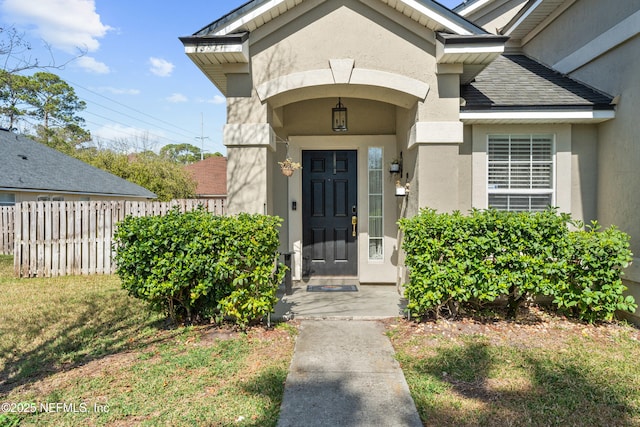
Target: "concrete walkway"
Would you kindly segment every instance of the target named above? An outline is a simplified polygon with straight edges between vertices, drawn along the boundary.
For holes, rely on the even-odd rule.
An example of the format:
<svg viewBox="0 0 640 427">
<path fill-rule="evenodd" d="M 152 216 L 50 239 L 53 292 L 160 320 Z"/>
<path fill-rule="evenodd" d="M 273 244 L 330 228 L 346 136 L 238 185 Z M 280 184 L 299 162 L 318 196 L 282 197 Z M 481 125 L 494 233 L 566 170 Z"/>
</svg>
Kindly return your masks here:
<svg viewBox="0 0 640 427">
<path fill-rule="evenodd" d="M 422 425 L 402 372 L 394 356 L 394 351 L 389 340 L 385 335 L 383 325 L 376 321 L 350 320 L 306 320 L 301 322 L 299 335 L 296 340 L 295 351 L 286 382 L 278 427 L 354 427 L 358 426 L 367 427 L 421 427 Z"/>
</svg>

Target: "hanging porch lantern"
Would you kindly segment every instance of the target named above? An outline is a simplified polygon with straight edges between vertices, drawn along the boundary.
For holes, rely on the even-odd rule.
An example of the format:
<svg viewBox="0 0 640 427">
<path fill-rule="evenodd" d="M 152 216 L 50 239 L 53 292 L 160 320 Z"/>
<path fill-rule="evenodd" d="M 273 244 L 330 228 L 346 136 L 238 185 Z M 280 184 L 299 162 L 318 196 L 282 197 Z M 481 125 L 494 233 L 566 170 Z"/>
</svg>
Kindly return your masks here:
<svg viewBox="0 0 640 427">
<path fill-rule="evenodd" d="M 347 109 L 341 102 L 341 98 L 339 98 L 338 104 L 332 110 L 332 130 L 336 132 L 343 132 L 347 131 Z"/>
</svg>

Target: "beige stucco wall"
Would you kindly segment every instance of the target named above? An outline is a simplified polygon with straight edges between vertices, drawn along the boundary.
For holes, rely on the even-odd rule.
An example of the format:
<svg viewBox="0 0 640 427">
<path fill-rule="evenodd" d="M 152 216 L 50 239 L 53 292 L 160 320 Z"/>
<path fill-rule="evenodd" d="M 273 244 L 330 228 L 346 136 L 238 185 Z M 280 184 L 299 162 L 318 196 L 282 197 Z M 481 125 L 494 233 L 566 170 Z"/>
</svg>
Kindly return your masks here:
<svg viewBox="0 0 640 427">
<path fill-rule="evenodd" d="M 459 158 L 458 173 L 459 171 L 458 209 L 463 213 L 469 212 L 473 207 L 473 135 L 473 127 L 467 124 L 464 128 L 464 138 L 463 142 L 459 147 Z"/>
<path fill-rule="evenodd" d="M 269 197 L 268 178 L 270 174 L 268 166 L 269 162 L 268 148 L 257 146 L 229 146 L 227 150 L 227 184 L 228 196 L 227 211 L 231 214 L 236 214 L 240 212 L 257 213 L 272 213 L 269 209 Z"/>
<path fill-rule="evenodd" d="M 292 135 L 335 135 L 331 128 L 331 110 L 338 103 L 336 98 L 324 98 L 298 102 L 285 106 L 283 116 L 283 131 Z M 396 109 L 394 105 L 364 99 L 348 98 L 342 98 L 342 103 L 348 110 L 348 131 L 344 135 L 396 134 Z"/>
<path fill-rule="evenodd" d="M 257 86 L 278 76 L 309 70 L 328 68 L 328 59 L 339 58 L 352 58 L 357 60 L 355 66 L 361 68 L 382 69 L 423 80 L 434 68 L 435 45 L 405 28 L 384 15 L 373 10 L 356 0 L 348 0 L 341 2 L 325 2 L 282 28 L 278 20 L 269 23 L 253 33 L 251 47 L 253 84 Z M 416 28 L 415 23 L 402 15 L 397 14 L 400 21 L 405 23 L 408 28 Z M 433 34 L 424 28 L 420 31 L 424 37 L 433 39 Z M 423 55 L 426 51 L 431 55 Z"/>
<path fill-rule="evenodd" d="M 573 125 L 571 131 L 571 148 L 572 152 L 571 173 L 572 199 L 571 197 L 572 214 L 573 218 L 583 221 L 588 224 L 593 220 L 597 219 L 597 211 L 598 169 L 598 127 L 595 125 Z"/>
<path fill-rule="evenodd" d="M 589 43 L 597 37 L 628 17 L 640 9 L 640 0 L 628 0 L 611 2 L 599 0 L 578 0 L 574 4 L 523 47 L 526 53 L 548 65 L 552 65 Z"/>
<path fill-rule="evenodd" d="M 597 219 L 604 227 L 613 224 L 631 235 L 631 249 L 636 256 L 632 265 L 625 272 L 626 278 L 635 283 L 631 283 L 631 293 L 635 295 L 637 300 L 640 295 L 640 234 L 640 175 L 637 168 L 640 163 L 640 121 L 637 116 L 640 109 L 640 59 L 640 40 L 636 23 L 640 7 L 640 0 L 630 0 L 612 3 L 595 0 L 579 0 L 540 34 L 525 46 L 525 52 L 550 65 L 561 64 L 563 59 L 581 49 L 585 52 L 598 52 L 596 56 L 578 63 L 577 68 L 572 67 L 569 76 L 613 96 L 619 96 L 615 119 L 598 125 L 597 156 L 598 160 L 597 193 Z M 621 33 L 634 33 L 636 35 L 619 43 L 616 41 Z M 555 49 L 547 49 L 550 43 Z"/>
<path fill-rule="evenodd" d="M 396 121 L 397 137 L 398 142 L 397 147 L 396 157 L 402 157 L 403 167 L 403 183 L 409 183 L 410 187 L 410 191 L 406 198 L 405 205 L 399 214 L 400 217 L 411 217 L 418 213 L 418 198 L 420 187 L 417 179 L 419 166 L 417 145 L 409 148 L 411 130 L 417 120 L 418 108 L 417 103 L 412 109 L 397 109 Z"/>
</svg>

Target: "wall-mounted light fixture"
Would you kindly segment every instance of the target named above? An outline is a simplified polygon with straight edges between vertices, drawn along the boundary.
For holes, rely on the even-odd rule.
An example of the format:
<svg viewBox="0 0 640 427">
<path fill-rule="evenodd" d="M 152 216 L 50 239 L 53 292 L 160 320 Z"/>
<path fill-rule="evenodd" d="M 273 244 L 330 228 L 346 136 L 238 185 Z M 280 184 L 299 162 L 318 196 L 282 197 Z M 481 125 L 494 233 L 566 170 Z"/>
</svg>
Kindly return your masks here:
<svg viewBox="0 0 640 427">
<path fill-rule="evenodd" d="M 402 175 L 402 153 L 401 151 L 399 157 L 393 159 L 389 166 L 389 172 L 392 174 L 397 174 Z"/>
<path fill-rule="evenodd" d="M 338 104 L 332 110 L 332 130 L 336 132 L 344 132 L 348 130 L 347 125 L 347 109 L 341 102 L 341 98 L 339 98 Z"/>
</svg>

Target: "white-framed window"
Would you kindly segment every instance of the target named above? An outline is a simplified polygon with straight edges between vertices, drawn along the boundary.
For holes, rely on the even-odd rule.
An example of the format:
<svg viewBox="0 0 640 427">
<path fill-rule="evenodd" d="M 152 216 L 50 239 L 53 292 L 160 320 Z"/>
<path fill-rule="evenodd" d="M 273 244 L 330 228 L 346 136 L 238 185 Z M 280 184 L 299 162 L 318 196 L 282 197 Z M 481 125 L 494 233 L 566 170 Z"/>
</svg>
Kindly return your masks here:
<svg viewBox="0 0 640 427">
<path fill-rule="evenodd" d="M 368 223 L 369 227 L 368 256 L 369 260 L 383 260 L 384 256 L 384 233 L 383 226 L 384 222 L 383 211 L 383 147 L 369 147 L 368 152 Z"/>
<path fill-rule="evenodd" d="M 15 204 L 15 194 L 13 193 L 0 193 L 0 206 L 14 206 Z"/>
<path fill-rule="evenodd" d="M 37 197 L 37 201 L 63 201 L 65 200 L 64 196 L 56 196 L 44 195 L 40 195 Z"/>
<path fill-rule="evenodd" d="M 490 134 L 488 138 L 487 156 L 488 162 L 488 206 L 499 210 L 514 211 L 540 211 L 555 205 L 555 147 L 554 134 Z"/>
</svg>

